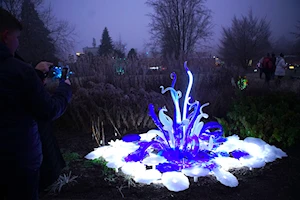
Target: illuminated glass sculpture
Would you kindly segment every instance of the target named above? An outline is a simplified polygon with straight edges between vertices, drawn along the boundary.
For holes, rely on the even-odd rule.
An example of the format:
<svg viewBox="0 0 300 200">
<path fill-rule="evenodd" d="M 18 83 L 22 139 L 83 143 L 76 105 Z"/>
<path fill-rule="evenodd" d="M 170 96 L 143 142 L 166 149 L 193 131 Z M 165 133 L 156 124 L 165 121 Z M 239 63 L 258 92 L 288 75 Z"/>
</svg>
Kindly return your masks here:
<svg viewBox="0 0 300 200">
<path fill-rule="evenodd" d="M 202 105 L 197 101 L 191 102 L 190 94 L 193 83 L 193 76 L 187 65 L 186 61 L 184 65 L 189 81 L 184 98 L 183 106 L 180 107 L 179 100 L 182 96 L 181 92 L 175 90 L 176 74 L 172 72 L 171 77 L 173 79 L 171 87 L 165 88 L 161 86 L 161 93 L 170 92 L 174 105 L 174 114 L 173 119 L 166 114 L 167 108 L 164 107 L 160 109 L 157 116 L 153 105 L 149 104 L 149 112 L 158 129 L 149 131 L 142 134 L 130 134 L 123 137 L 122 140 L 111 141 L 108 145 L 97 148 L 86 156 L 87 159 L 94 159 L 102 157 L 108 162 L 107 166 L 117 170 L 121 169 L 124 174 L 131 176 L 137 182 L 147 184 L 155 183 L 162 184 L 172 191 L 181 191 L 189 188 L 189 181 L 188 177 L 192 177 L 196 182 L 200 176 L 214 175 L 222 184 L 231 187 L 235 187 L 239 184 L 237 178 L 227 170 L 234 168 L 240 168 L 246 166 L 250 168 L 259 168 L 264 166 L 266 162 L 272 162 L 277 158 L 281 158 L 287 155 L 281 150 L 264 142 L 260 139 L 248 137 L 244 140 L 240 140 L 238 136 L 234 135 L 227 138 L 223 137 L 223 130 L 221 125 L 216 122 L 209 122 L 205 123 L 201 120 L 209 116 L 202 110 L 208 103 Z"/>
<path fill-rule="evenodd" d="M 240 90 L 244 90 L 248 85 L 248 79 L 247 81 L 246 77 L 241 78 L 243 77 L 239 77 L 237 84 Z"/>
<path fill-rule="evenodd" d="M 124 58 L 117 58 L 115 63 L 114 66 L 115 69 L 117 74 L 120 75 L 124 75 L 125 73 L 126 59 Z"/>
</svg>

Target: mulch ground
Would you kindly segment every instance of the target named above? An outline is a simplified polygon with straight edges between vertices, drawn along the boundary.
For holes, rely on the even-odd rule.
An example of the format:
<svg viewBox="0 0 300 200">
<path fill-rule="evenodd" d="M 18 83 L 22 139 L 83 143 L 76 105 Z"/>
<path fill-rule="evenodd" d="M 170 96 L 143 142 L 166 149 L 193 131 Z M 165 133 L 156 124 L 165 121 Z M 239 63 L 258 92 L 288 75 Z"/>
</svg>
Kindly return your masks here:
<svg viewBox="0 0 300 200">
<path fill-rule="evenodd" d="M 87 165 L 87 161 L 83 157 L 97 146 L 89 134 L 79 133 L 56 133 L 62 151 L 77 152 L 82 158 L 72 161 L 68 166 L 68 171 L 72 171 L 72 174 L 78 176 L 77 181 L 74 185 L 68 185 L 63 187 L 61 192 L 55 195 L 51 194 L 42 194 L 42 200 L 92 199 L 110 200 L 119 199 L 138 200 L 136 199 L 167 200 L 219 200 L 223 200 L 227 199 L 234 200 L 277 200 L 300 199 L 297 194 L 300 192 L 300 184 L 298 183 L 300 179 L 300 159 L 299 157 L 300 147 L 295 147 L 288 149 L 284 149 L 288 154 L 288 158 L 279 159 L 272 163 L 267 164 L 264 168 L 251 170 L 243 169 L 231 172 L 239 179 L 239 185 L 235 188 L 230 188 L 225 186 L 220 183 L 212 176 L 200 178 L 196 183 L 190 178 L 190 188 L 181 192 L 172 192 L 163 187 L 151 185 L 134 185 L 126 179 L 121 176 L 112 174 L 112 177 L 109 181 L 104 174 L 101 165 L 92 164 Z"/>
</svg>

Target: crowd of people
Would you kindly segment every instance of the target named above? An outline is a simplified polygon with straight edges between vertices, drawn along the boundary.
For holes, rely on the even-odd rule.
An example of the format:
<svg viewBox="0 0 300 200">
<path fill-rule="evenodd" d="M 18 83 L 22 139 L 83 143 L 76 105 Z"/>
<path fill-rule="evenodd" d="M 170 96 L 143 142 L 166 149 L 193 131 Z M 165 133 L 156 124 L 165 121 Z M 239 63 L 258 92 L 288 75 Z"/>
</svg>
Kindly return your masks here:
<svg viewBox="0 0 300 200">
<path fill-rule="evenodd" d="M 273 52 L 271 56 L 268 52 L 266 56 L 261 58 L 258 63 L 258 67 L 260 70 L 260 78 L 262 78 L 263 73 L 265 77 L 265 83 L 268 87 L 269 85 L 270 80 L 275 80 L 275 82 L 276 86 L 280 86 L 281 82 L 281 79 L 285 76 L 285 72 L 287 68 L 286 62 L 285 62 L 284 58 L 284 54 L 282 53 L 277 57 Z"/>
<path fill-rule="evenodd" d="M 61 171 L 64 166 L 64 162 L 53 134 L 51 130 L 51 123 L 65 112 L 67 106 L 71 99 L 72 94 L 71 83 L 69 79 L 61 79 L 59 85 L 54 93 L 50 94 L 44 87 L 44 79 L 52 63 L 43 61 L 36 65 L 35 67 L 23 61 L 16 53 L 19 43 L 18 38 L 22 29 L 21 23 L 12 15 L 4 9 L 0 8 L 0 108 L 0 156 L 1 160 L 0 171 L 0 199 L 13 200 L 35 200 L 39 199 L 39 189 L 44 189 L 53 183 L 58 177 Z"/>
</svg>

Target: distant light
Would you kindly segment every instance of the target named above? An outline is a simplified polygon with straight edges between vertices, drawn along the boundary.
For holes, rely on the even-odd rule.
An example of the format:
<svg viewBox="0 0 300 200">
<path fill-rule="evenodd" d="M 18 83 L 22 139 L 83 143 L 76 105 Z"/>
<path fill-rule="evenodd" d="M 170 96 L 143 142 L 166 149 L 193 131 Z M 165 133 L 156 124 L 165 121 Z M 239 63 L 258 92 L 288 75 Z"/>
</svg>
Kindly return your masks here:
<svg viewBox="0 0 300 200">
<path fill-rule="evenodd" d="M 76 56 L 80 56 L 82 54 L 80 53 L 76 53 Z"/>
<path fill-rule="evenodd" d="M 161 66 L 151 66 L 153 67 L 149 67 L 149 69 L 153 70 L 157 70 L 161 68 Z"/>
<path fill-rule="evenodd" d="M 290 68 L 288 69 L 290 69 L 292 70 L 296 68 L 292 65 L 288 67 Z"/>
<path fill-rule="evenodd" d="M 259 70 L 255 69 L 254 68 L 254 72 L 257 72 Z"/>
</svg>

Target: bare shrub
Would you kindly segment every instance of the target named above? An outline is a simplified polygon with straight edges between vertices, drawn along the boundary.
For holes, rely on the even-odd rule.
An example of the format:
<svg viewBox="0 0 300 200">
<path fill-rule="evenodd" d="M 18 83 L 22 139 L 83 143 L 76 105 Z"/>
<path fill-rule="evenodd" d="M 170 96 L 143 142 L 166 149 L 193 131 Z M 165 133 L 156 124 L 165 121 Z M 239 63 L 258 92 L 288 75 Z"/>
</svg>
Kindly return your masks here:
<svg viewBox="0 0 300 200">
<path fill-rule="evenodd" d="M 121 76 L 116 74 L 113 69 L 114 59 L 108 57 L 104 58 L 89 56 L 83 56 L 76 63 L 71 66 L 76 75 L 72 78 L 73 96 L 70 106 L 65 115 L 61 118 L 57 124 L 59 128 L 70 128 L 91 133 L 93 122 L 98 121 L 102 122 L 105 130 L 105 136 L 108 142 L 111 137 L 115 137 L 114 133 L 122 135 L 128 133 L 145 131 L 151 128 L 155 128 L 151 118 L 148 114 L 148 104 L 153 103 L 156 109 L 166 106 L 171 117 L 173 116 L 173 103 L 169 94 L 161 95 L 160 86 L 170 86 L 172 81 L 169 72 L 151 74 L 147 75 L 144 71 L 148 66 L 153 64 L 150 60 L 144 59 L 134 60 L 127 63 L 127 68 L 128 72 Z M 191 95 L 194 99 L 200 101 L 201 104 L 209 102 L 210 106 L 206 108 L 205 112 L 209 113 L 211 117 L 221 117 L 225 115 L 238 90 L 231 85 L 231 79 L 233 76 L 233 68 L 219 67 L 215 67 L 209 59 L 192 59 L 189 65 L 194 75 L 194 83 Z M 180 90 L 185 93 L 188 81 L 185 71 L 177 71 L 177 82 L 175 86 L 176 90 Z M 255 91 L 261 87 L 255 78 L 250 76 L 249 78 L 249 85 L 244 93 Z M 281 88 L 284 90 L 290 90 L 299 91 L 299 84 L 293 83 L 293 87 L 288 88 L 291 82 L 297 82 L 290 79 L 290 83 L 284 83 Z M 155 62 L 160 62 L 166 66 L 174 66 L 179 65 L 178 61 L 167 60 L 163 61 L 159 59 Z M 141 68 L 142 73 L 133 69 Z"/>
</svg>

